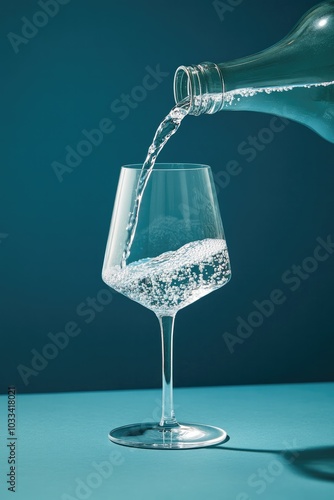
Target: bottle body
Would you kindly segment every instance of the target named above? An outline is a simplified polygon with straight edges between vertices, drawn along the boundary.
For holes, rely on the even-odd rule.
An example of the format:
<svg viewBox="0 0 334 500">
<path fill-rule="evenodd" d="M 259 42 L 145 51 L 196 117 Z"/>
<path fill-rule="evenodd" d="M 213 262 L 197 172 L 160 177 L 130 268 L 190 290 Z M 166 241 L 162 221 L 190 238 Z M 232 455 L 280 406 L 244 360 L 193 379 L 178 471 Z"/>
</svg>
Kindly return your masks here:
<svg viewBox="0 0 334 500">
<path fill-rule="evenodd" d="M 246 110 L 270 113 L 299 122 L 309 127 L 334 144 L 334 0 L 319 4 L 306 14 L 291 33 L 280 42 L 263 52 L 227 63 L 205 63 L 195 66 L 181 67 L 177 69 L 174 81 L 174 91 L 176 103 L 186 98 L 191 100 L 190 114 L 214 113 L 223 110 Z"/>
</svg>

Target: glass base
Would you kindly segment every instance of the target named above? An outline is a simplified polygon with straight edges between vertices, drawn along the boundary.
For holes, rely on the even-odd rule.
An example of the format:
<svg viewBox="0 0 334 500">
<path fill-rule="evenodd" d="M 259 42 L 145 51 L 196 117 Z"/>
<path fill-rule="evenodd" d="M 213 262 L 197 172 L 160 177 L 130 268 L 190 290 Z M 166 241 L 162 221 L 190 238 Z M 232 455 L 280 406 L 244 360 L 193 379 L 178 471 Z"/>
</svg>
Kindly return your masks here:
<svg viewBox="0 0 334 500">
<path fill-rule="evenodd" d="M 187 449 L 205 447 L 215 445 L 221 443 L 227 439 L 227 433 L 223 430 L 217 427 L 199 424 L 189 424 L 181 423 L 174 426 L 167 427 L 163 427 L 158 423 L 139 423 L 116 428 L 109 433 L 109 439 L 113 442 L 122 445 L 131 447 L 157 449 Z"/>
</svg>

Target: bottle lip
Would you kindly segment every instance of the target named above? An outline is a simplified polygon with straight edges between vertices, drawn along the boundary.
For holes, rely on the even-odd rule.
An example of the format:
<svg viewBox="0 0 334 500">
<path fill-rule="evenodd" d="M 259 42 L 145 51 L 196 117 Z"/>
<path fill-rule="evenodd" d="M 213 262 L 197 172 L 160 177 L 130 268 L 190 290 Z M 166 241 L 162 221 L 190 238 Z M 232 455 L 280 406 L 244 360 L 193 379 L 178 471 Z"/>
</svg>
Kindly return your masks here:
<svg viewBox="0 0 334 500">
<path fill-rule="evenodd" d="M 224 100 L 224 80 L 219 66 L 213 63 L 207 62 L 198 65 L 186 66 L 181 66 L 177 68 L 174 78 L 174 98 L 177 105 L 188 98 L 190 102 L 189 114 L 196 115 L 207 113 L 214 113 L 222 109 Z"/>
<path fill-rule="evenodd" d="M 192 92 L 191 77 L 192 73 L 191 71 L 193 68 L 189 66 L 182 66 L 184 65 L 178 67 L 175 73 L 174 78 L 174 97 L 176 104 L 178 104 L 188 97 L 192 100 L 193 98 Z"/>
</svg>

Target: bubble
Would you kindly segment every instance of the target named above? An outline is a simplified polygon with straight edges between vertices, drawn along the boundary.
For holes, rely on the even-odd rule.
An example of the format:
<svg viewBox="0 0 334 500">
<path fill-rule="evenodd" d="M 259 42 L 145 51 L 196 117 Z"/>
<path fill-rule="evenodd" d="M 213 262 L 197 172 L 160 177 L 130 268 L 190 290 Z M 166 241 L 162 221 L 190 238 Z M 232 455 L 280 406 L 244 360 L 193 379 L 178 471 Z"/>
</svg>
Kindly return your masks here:
<svg viewBox="0 0 334 500">
<path fill-rule="evenodd" d="M 202 297 L 211 291 L 224 285 L 230 278 L 230 269 L 226 243 L 224 239 L 206 239 L 189 243 L 174 251 L 164 253 L 154 258 L 134 262 L 124 268 L 117 266 L 112 267 L 109 271 L 104 273 L 103 278 L 108 285 L 126 296 L 159 314 L 172 314 Z"/>
</svg>

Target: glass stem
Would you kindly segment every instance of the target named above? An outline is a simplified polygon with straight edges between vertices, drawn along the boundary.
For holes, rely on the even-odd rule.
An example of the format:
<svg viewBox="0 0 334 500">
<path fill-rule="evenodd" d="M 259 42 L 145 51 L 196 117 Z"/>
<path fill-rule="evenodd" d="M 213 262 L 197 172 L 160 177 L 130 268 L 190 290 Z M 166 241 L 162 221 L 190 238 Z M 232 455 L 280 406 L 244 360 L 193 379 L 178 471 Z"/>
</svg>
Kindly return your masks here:
<svg viewBox="0 0 334 500">
<path fill-rule="evenodd" d="M 160 426 L 169 427 L 173 427 L 178 425 L 175 416 L 173 404 L 173 335 L 175 314 L 174 316 L 166 316 L 158 317 L 161 329 L 162 349 L 162 413 L 160 422 Z"/>
</svg>

